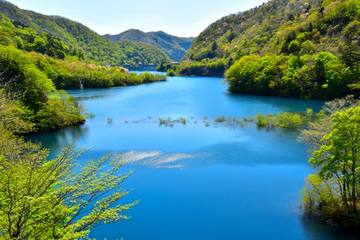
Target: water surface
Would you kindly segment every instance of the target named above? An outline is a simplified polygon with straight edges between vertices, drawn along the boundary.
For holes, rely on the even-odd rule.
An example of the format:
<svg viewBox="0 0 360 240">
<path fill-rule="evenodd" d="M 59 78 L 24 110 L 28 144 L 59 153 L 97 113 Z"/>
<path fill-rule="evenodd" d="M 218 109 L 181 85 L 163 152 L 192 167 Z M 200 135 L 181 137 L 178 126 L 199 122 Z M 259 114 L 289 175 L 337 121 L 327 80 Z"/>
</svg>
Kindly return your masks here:
<svg viewBox="0 0 360 240">
<path fill-rule="evenodd" d="M 227 124 L 215 124 L 213 120 L 220 116 L 236 118 L 252 117 L 259 113 L 272 114 L 284 111 L 303 111 L 310 107 L 318 110 L 322 103 L 314 101 L 304 101 L 291 99 L 227 94 L 227 87 L 221 78 L 174 77 L 165 82 L 130 87 L 76 90 L 70 92 L 95 116 L 80 127 L 72 127 L 54 132 L 38 135 L 34 137 L 55 152 L 75 140 L 78 147 L 92 147 L 90 151 L 82 160 L 99 156 L 110 151 L 124 153 L 124 158 L 131 162 L 126 168 L 134 170 L 135 174 L 123 186 L 131 192 L 124 201 L 140 200 L 140 203 L 129 212 L 130 220 L 96 228 L 90 236 L 99 239 L 115 239 L 134 240 L 151 239 L 162 240 L 205 239 L 209 240 L 232 239 L 341 239 L 338 234 L 321 225 L 311 221 L 302 219 L 299 207 L 300 193 L 306 177 L 312 170 L 307 161 L 306 146 L 296 141 L 296 132 L 259 130 L 252 124 L 242 126 Z M 158 118 L 177 119 L 181 117 L 188 119 L 186 124 L 177 123 L 172 126 L 160 126 Z"/>
</svg>

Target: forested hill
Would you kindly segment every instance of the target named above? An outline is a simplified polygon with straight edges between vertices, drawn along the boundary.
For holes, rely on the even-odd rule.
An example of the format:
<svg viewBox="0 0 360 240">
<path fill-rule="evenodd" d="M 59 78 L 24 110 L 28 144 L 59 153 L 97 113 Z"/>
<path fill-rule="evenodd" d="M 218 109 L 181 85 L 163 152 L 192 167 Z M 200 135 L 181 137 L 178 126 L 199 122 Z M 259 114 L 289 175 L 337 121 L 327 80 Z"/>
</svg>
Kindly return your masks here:
<svg viewBox="0 0 360 240">
<path fill-rule="evenodd" d="M 148 32 L 146 33 L 142 31 L 135 29 L 131 29 L 117 35 L 105 35 L 105 37 L 115 42 L 134 41 L 149 44 L 163 50 L 173 61 L 181 61 L 185 55 L 187 51 L 191 46 L 193 38 L 187 38 L 174 36 L 161 31 L 155 32 Z"/>
<path fill-rule="evenodd" d="M 81 24 L 59 16 L 47 16 L 34 12 L 21 9 L 6 1 L 0 0 L 0 13 L 8 17 L 16 27 L 21 28 L 25 27 L 31 29 L 35 33 L 43 37 L 47 43 L 56 41 L 60 42 L 68 53 L 82 60 L 86 60 L 105 65 L 110 65 L 125 66 L 129 65 L 133 66 L 140 65 L 155 65 L 169 60 L 167 56 L 161 50 L 149 45 L 136 42 L 127 41 L 119 43 L 115 43 L 107 39 Z M 6 36 L 1 36 L 1 41 L 6 41 Z"/>
<path fill-rule="evenodd" d="M 230 84 L 230 90 L 236 92 L 308 98 L 332 98 L 359 91 L 360 35 L 360 0 L 272 0 L 262 5 L 245 12 L 227 16 L 212 24 L 195 39 L 183 62 L 176 70 L 178 74 L 195 75 L 215 75 L 222 76 L 227 69 L 226 76 Z"/>
<path fill-rule="evenodd" d="M 295 50 L 289 48 L 290 42 L 295 47 L 296 43 L 303 43 L 310 40 L 316 51 L 327 50 L 339 55 L 339 43 L 343 40 L 344 30 L 348 24 L 354 20 L 359 20 L 359 12 L 360 0 L 271 0 L 269 2 L 245 12 L 227 16 L 212 24 L 195 39 L 192 47 L 187 55 L 187 59 L 192 60 L 197 60 L 221 58 L 225 57 L 234 60 L 246 55 L 253 54 L 266 54 L 270 53 L 277 54 L 284 53 L 288 54 Z M 303 45 L 310 45 L 309 41 Z"/>
</svg>

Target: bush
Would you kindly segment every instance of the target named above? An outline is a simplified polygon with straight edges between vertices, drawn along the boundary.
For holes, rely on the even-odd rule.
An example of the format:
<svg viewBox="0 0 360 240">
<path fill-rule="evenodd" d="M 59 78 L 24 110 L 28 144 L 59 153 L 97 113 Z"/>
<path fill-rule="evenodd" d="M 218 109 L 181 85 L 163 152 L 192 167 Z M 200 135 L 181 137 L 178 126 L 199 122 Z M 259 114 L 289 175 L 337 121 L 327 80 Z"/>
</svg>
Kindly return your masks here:
<svg viewBox="0 0 360 240">
<path fill-rule="evenodd" d="M 303 125 L 304 123 L 302 116 L 299 114 L 294 113 L 290 113 L 284 112 L 286 113 L 282 113 L 276 116 L 276 126 L 283 128 L 292 129 L 296 129 Z"/>
<path fill-rule="evenodd" d="M 168 71 L 167 69 L 167 75 L 170 76 L 176 76 L 176 74 L 174 70 L 173 69 L 169 69 Z"/>
<path fill-rule="evenodd" d="M 222 123 L 226 121 L 226 118 L 223 116 L 219 116 L 221 117 L 217 117 L 215 120 L 216 123 Z"/>
<path fill-rule="evenodd" d="M 262 128 L 269 128 L 273 127 L 273 120 L 272 122 L 273 118 L 272 115 L 267 116 L 262 114 L 258 114 L 256 117 L 256 123 L 257 127 Z"/>
</svg>

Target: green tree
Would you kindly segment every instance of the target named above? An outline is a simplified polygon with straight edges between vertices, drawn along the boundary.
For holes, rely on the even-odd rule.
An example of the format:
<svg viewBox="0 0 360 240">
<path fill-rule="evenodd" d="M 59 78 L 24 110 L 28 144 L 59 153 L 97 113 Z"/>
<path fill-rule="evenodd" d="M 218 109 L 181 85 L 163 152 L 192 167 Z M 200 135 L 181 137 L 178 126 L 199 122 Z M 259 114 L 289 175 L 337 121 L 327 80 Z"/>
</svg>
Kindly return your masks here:
<svg viewBox="0 0 360 240">
<path fill-rule="evenodd" d="M 336 178 L 339 182 L 338 186 L 344 205 L 350 213 L 357 213 L 358 209 L 357 206 L 359 186 L 358 187 L 360 160 L 359 154 L 360 150 L 360 107 L 355 107 L 348 110 L 342 111 L 334 114 L 331 118 L 332 125 L 330 133 L 329 133 L 323 137 L 321 146 L 318 150 L 314 152 L 310 162 L 319 168 L 319 175 L 325 180 L 332 178 Z"/>
<path fill-rule="evenodd" d="M 360 33 L 360 22 L 358 21 L 353 21 L 344 29 L 343 38 L 344 42 L 340 49 L 342 54 L 342 57 L 345 63 L 355 71 L 359 72 L 360 52 L 360 41 L 359 37 Z"/>
<path fill-rule="evenodd" d="M 359 210 L 360 176 L 360 158 L 359 154 L 360 148 L 360 108 L 359 104 L 353 101 L 347 101 L 339 100 L 330 104 L 324 108 L 324 115 L 321 120 L 322 125 L 310 125 L 311 130 L 306 130 L 302 135 L 316 146 L 312 154 L 310 161 L 317 169 L 317 173 L 310 176 L 308 180 L 304 201 L 306 209 L 310 213 L 319 215 L 325 219 L 334 221 L 342 225 L 353 226 L 357 226 L 360 220 Z M 325 114 L 327 110 L 334 113 L 329 116 Z"/>
<path fill-rule="evenodd" d="M 46 49 L 47 44 L 46 40 L 41 37 L 36 37 L 33 44 L 33 47 L 37 52 L 44 53 Z"/>
<path fill-rule="evenodd" d="M 312 41 L 308 40 L 304 42 L 301 45 L 301 50 L 300 54 L 312 54 L 316 52 L 316 47 L 314 43 Z"/>
<path fill-rule="evenodd" d="M 11 131 L 18 134 L 30 132 L 34 130 L 34 124 L 30 122 L 28 118 L 31 116 L 31 111 L 24 106 L 18 101 L 14 100 L 11 100 L 3 89 L 0 89 L 0 122 L 2 126 Z"/>
<path fill-rule="evenodd" d="M 288 47 L 288 53 L 292 53 L 295 54 L 299 52 L 301 47 L 300 46 L 300 42 L 298 40 L 294 40 L 292 41 L 291 41 Z"/>
<path fill-rule="evenodd" d="M 29 143 L 15 136 L 9 131 L 0 126 L 0 239 L 78 239 L 88 236 L 90 230 L 100 224 L 105 224 L 129 218 L 124 213 L 136 203 L 120 204 L 120 200 L 128 193 L 121 189 L 122 184 L 131 174 L 121 172 L 122 161 L 118 158 L 113 156 L 106 156 L 98 160 L 91 161 L 84 166 L 75 165 L 75 161 L 81 153 L 73 151 L 72 147 L 67 148 L 53 160 L 48 160 L 48 151 L 35 144 Z"/>
</svg>

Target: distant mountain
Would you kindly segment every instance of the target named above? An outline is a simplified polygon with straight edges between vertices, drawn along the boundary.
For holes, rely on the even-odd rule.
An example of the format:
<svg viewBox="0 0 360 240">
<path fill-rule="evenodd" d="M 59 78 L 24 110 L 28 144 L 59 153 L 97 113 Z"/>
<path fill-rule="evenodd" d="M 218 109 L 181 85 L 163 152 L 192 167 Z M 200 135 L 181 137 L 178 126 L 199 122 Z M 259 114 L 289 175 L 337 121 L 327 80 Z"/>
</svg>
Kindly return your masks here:
<svg viewBox="0 0 360 240">
<path fill-rule="evenodd" d="M 174 36 L 161 31 L 155 32 L 148 32 L 146 33 L 142 31 L 134 29 L 129 30 L 124 32 L 117 35 L 105 35 L 106 38 L 112 41 L 116 42 L 133 41 L 148 44 L 156 47 L 164 51 L 172 60 L 177 61 L 182 60 L 185 55 L 187 51 L 192 45 L 193 38 L 186 38 Z"/>
<path fill-rule="evenodd" d="M 129 65 L 133 66 L 140 65 L 157 65 L 162 62 L 170 60 L 165 53 L 157 48 L 143 43 L 132 41 L 123 41 L 120 43 L 115 43 L 98 34 L 80 23 L 58 16 L 50 16 L 44 15 L 31 11 L 23 10 L 12 4 L 6 1 L 0 0 L 0 15 L 3 14 L 9 18 L 18 28 L 25 27 L 33 29 L 36 34 L 41 35 L 46 35 L 59 40 L 72 50 L 73 55 L 84 59 L 105 65 L 118 65 L 125 66 Z"/>
</svg>

